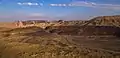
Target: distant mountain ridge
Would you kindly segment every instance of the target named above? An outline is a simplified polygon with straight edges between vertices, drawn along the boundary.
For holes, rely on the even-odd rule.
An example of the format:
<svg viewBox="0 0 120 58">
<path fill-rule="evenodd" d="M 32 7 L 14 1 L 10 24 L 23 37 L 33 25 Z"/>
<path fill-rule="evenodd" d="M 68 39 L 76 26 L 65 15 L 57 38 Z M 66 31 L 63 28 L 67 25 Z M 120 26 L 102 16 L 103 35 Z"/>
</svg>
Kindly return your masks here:
<svg viewBox="0 0 120 58">
<path fill-rule="evenodd" d="M 23 21 L 8 23 L 10 22 L 6 23 L 0 23 L 0 27 L 16 28 L 19 28 L 20 25 L 21 27 L 24 26 L 30 27 L 31 26 L 37 26 L 35 25 L 42 27 L 52 26 L 50 25 L 55 26 L 57 25 L 58 27 L 59 25 L 64 26 L 72 26 L 70 25 L 74 26 L 72 25 L 77 26 L 90 26 L 88 25 L 92 26 L 90 25 L 95 26 L 113 26 L 120 27 L 120 15 L 116 15 L 114 16 L 99 16 L 94 18 L 90 20 L 76 20 L 70 21 L 58 20 L 54 22 L 55 21 L 51 21 L 39 20 L 31 20 Z"/>
</svg>

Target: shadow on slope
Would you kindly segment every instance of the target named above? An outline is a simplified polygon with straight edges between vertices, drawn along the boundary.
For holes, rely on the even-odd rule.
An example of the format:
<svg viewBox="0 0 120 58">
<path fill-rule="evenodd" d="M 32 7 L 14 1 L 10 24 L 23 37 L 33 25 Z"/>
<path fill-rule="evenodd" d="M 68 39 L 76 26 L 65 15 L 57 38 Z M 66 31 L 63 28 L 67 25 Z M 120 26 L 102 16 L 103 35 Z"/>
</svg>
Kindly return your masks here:
<svg viewBox="0 0 120 58">
<path fill-rule="evenodd" d="M 60 35 L 74 35 L 78 36 L 76 35 L 80 36 L 78 35 L 82 36 L 80 35 L 87 36 L 91 36 L 95 35 L 93 36 L 102 35 L 111 35 L 115 36 L 120 37 L 120 28 L 119 27 L 111 26 L 85 26 L 87 27 L 83 26 L 53 26 L 49 27 L 46 27 L 46 30 L 49 30 L 50 33 L 56 33 Z"/>
</svg>

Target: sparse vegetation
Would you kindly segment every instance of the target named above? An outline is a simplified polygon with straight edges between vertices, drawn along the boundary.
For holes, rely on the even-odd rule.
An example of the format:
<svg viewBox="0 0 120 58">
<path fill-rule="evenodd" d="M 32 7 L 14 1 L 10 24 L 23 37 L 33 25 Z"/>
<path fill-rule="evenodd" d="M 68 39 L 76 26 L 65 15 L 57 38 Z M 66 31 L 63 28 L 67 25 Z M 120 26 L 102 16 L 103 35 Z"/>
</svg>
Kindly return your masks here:
<svg viewBox="0 0 120 58">
<path fill-rule="evenodd" d="M 70 42 L 70 44 L 68 39 L 71 39 L 67 36 L 57 35 L 53 35 L 56 37 L 47 36 L 49 37 L 41 36 L 31 36 L 30 34 L 24 35 L 13 35 L 9 34 L 9 36 L 4 36 L 2 37 L 1 35 L 0 44 L 0 56 L 1 54 L 0 58 L 41 58 L 39 57 L 44 58 L 57 58 L 55 57 L 63 58 L 73 58 L 77 57 L 78 58 L 78 57 L 85 58 L 85 57 L 90 58 L 111 58 L 120 57 L 118 53 L 118 56 L 117 54 L 102 50 L 97 49 L 93 49 L 85 47 L 78 46 L 73 43 L 75 42 Z M 29 31 L 26 32 L 32 31 L 31 30 L 33 29 L 34 31 L 38 32 L 36 31 L 39 31 L 33 28 L 31 28 L 30 27 L 30 31 L 28 28 L 27 31 L 28 29 Z M 11 31 L 18 32 L 19 29 L 14 29 Z M 22 34 L 26 34 L 27 33 L 20 33 Z M 34 34 L 34 32 L 30 32 L 33 34 Z M 8 32 L 7 30 L 6 34 Z M 22 32 L 22 28 L 21 31 Z M 11 33 L 10 31 L 9 33 Z M 5 34 L 5 31 L 4 32 Z M 39 33 L 40 35 L 40 32 Z M 25 31 L 26 29 L 25 30 L 24 28 Z"/>
<path fill-rule="evenodd" d="M 18 28 L 12 29 L 5 29 L 1 27 L 0 30 L 0 58 L 120 58 L 120 46 L 119 48 L 120 43 L 120 39 L 119 35 L 120 31 L 119 32 L 120 28 L 114 22 L 116 22 L 117 21 L 113 19 L 114 17 L 113 18 L 112 16 L 112 20 L 110 20 L 111 17 L 110 18 L 106 17 L 98 17 L 89 21 L 73 21 L 69 22 L 65 21 L 64 22 L 60 20 L 59 21 L 65 24 L 66 23 L 69 25 L 61 26 L 49 26 L 44 29 L 42 28 L 33 26 L 33 27 Z M 105 22 L 108 21 L 113 22 L 111 23 L 116 25 L 113 26 L 109 25 L 110 24 Z M 101 20 L 98 20 L 99 19 Z M 54 34 L 55 33 L 57 34 Z"/>
</svg>

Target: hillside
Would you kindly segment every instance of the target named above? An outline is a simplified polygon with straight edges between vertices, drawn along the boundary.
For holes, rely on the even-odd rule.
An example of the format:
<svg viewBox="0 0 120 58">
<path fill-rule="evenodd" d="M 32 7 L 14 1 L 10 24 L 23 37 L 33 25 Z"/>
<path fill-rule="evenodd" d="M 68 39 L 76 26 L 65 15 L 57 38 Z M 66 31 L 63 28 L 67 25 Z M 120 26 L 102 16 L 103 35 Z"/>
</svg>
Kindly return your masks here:
<svg viewBox="0 0 120 58">
<path fill-rule="evenodd" d="M 95 36 L 99 35 L 97 36 L 107 35 L 120 36 L 119 33 L 120 35 L 120 28 L 115 26 L 52 26 L 50 27 L 46 27 L 46 31 L 47 30 L 51 33 L 56 33 L 60 35 L 74 35 L 78 36 L 82 35 L 87 36 Z"/>
<path fill-rule="evenodd" d="M 120 15 L 115 15 L 117 16 L 102 16 L 96 17 L 88 21 L 85 25 L 89 25 L 102 26 L 115 26 L 119 27 L 120 25 Z"/>
<path fill-rule="evenodd" d="M 38 20 L 32 21 L 25 21 L 27 22 L 21 21 L 26 25 L 37 23 L 35 25 L 40 23 L 41 22 L 43 23 L 41 25 L 24 27 L 16 28 L 5 28 L 9 26 L 9 25 L 5 24 L 6 26 L 4 27 L 1 26 L 0 29 L 0 58 L 120 58 L 120 27 L 119 29 L 120 19 L 119 21 L 120 16 L 101 16 L 92 19 L 88 21 L 79 21 L 81 20 L 75 21 L 60 21 L 58 24 L 58 20 L 56 23 L 56 21 L 51 23 L 51 22 L 44 23 L 45 21 L 36 21 Z M 40 26 L 44 24 L 48 24 L 45 28 L 45 29 Z M 15 25 L 13 24 L 12 24 L 13 26 Z M 2 25 L 3 23 L 0 24 Z"/>
<path fill-rule="evenodd" d="M 16 24 L 13 22 L 0 22 L 0 27 L 3 28 L 1 27 L 8 28 L 16 28 Z"/>
<path fill-rule="evenodd" d="M 38 27 L 30 27 L 26 28 L 18 28 L 5 31 L 1 31 L 0 34 L 0 56 L 1 54 L 0 58 L 24 58 L 22 57 L 29 58 L 34 58 L 38 57 L 39 58 L 39 57 L 44 58 L 57 58 L 55 57 L 64 58 L 71 58 L 78 57 L 85 58 L 85 57 L 89 58 L 93 57 L 91 58 L 97 58 L 95 57 L 99 58 L 102 57 L 106 58 L 113 57 L 120 57 L 119 54 L 118 50 L 119 50 L 118 48 L 120 47 L 116 46 L 115 46 L 113 50 L 111 50 L 111 47 L 114 45 L 120 45 L 117 43 L 113 43 L 115 44 L 112 43 L 116 41 L 114 41 L 107 44 L 103 44 L 106 45 L 109 47 L 107 48 L 103 46 L 99 47 L 95 46 L 98 45 L 99 44 L 104 45 L 100 43 L 105 43 L 103 42 L 105 41 L 101 42 L 98 39 L 96 42 L 96 40 L 88 40 L 88 38 L 91 39 L 88 37 L 89 38 L 83 37 L 79 37 L 64 35 L 59 35 L 52 33 L 46 32 L 46 30 L 44 30 Z M 114 44 L 112 46 L 108 46 L 110 44 Z M 97 42 L 98 40 L 99 42 L 98 44 Z M 88 43 L 84 43 L 87 42 L 88 42 Z M 94 42 L 92 43 L 89 42 Z M 98 48 L 100 49 L 95 49 Z M 104 48 L 106 49 L 101 49 Z M 117 40 L 116 38 L 115 40 Z M 96 45 L 94 45 L 95 43 Z"/>
</svg>

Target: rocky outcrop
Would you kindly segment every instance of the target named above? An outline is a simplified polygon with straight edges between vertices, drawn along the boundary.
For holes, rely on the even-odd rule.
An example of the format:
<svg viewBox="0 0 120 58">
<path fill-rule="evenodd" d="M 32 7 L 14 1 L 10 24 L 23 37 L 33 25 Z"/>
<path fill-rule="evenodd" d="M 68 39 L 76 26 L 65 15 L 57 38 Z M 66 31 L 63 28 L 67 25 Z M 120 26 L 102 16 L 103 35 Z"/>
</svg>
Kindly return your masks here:
<svg viewBox="0 0 120 58">
<path fill-rule="evenodd" d="M 58 26 L 63 25 L 64 21 L 58 20 L 60 21 L 50 21 L 52 22 L 41 20 L 30 20 L 26 21 L 19 21 L 15 22 L 17 27 L 19 28 L 26 27 L 24 28 L 28 27 L 35 26 L 39 27 L 44 28 L 48 26 Z"/>
<path fill-rule="evenodd" d="M 42 20 L 29 20 L 27 21 L 19 21 L 15 22 L 17 27 L 26 27 L 35 26 L 36 24 L 43 23 L 48 23 L 46 21 Z"/>
</svg>

